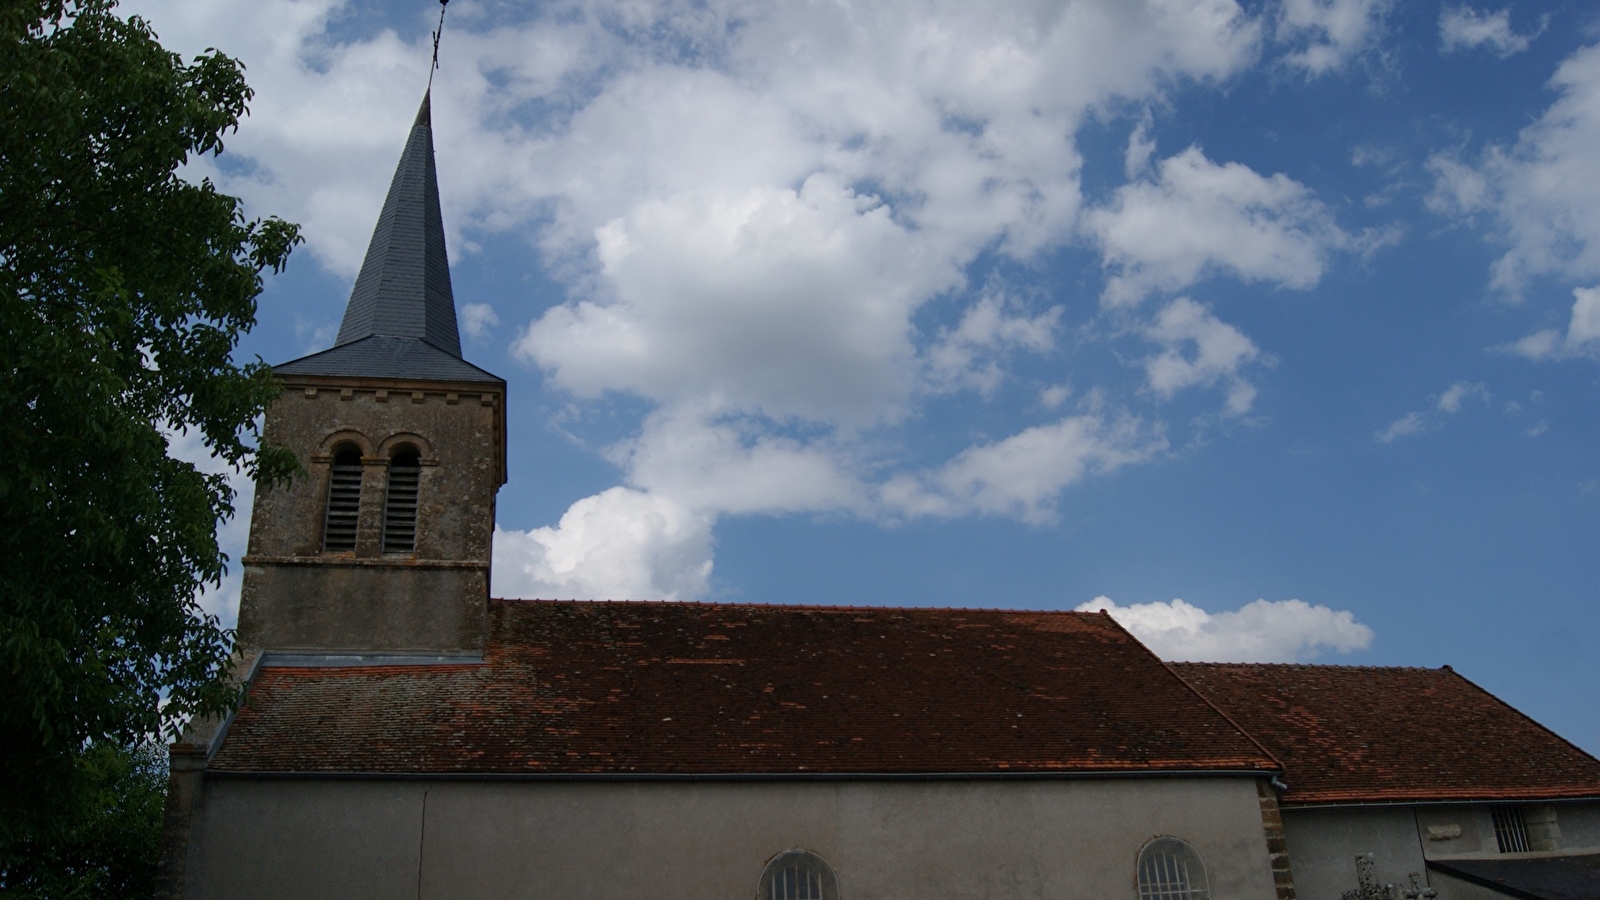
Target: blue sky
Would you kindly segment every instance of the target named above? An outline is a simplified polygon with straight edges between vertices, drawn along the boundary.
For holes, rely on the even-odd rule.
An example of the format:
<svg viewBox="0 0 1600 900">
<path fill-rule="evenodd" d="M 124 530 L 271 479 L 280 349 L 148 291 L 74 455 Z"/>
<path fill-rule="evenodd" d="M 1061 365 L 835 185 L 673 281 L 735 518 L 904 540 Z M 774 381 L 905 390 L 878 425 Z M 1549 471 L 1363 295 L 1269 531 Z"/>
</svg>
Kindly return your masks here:
<svg viewBox="0 0 1600 900">
<path fill-rule="evenodd" d="M 1580 3 L 1463 4 L 1372 0 L 788 3 L 453 2 L 434 88 L 435 141 L 467 358 L 508 378 L 512 478 L 499 495 L 496 595 L 1108 609 L 1166 657 L 1453 666 L 1593 752 L 1600 749 L 1600 662 L 1590 650 L 1600 590 L 1600 11 Z M 308 242 L 268 288 L 245 352 L 277 363 L 329 345 L 427 75 L 428 35 L 438 6 L 330 0 L 140 0 L 123 7 L 147 16 L 168 46 L 189 53 L 214 45 L 244 60 L 257 98 L 223 158 L 193 165 L 260 213 L 302 222 Z M 207 601 L 231 617 L 232 586 Z M 237 557 L 243 521 L 225 532 Z"/>
</svg>

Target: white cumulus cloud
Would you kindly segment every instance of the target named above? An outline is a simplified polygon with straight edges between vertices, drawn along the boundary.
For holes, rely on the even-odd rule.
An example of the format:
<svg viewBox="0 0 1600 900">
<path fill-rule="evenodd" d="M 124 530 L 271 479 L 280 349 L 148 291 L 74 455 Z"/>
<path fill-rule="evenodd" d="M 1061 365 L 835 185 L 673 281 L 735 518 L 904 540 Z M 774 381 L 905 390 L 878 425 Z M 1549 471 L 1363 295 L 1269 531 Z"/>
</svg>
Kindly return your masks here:
<svg viewBox="0 0 1600 900">
<path fill-rule="evenodd" d="M 217 0 L 132 0 L 119 6 L 123 12 L 142 15 L 151 21 L 164 46 L 190 56 L 215 45 L 247 63 L 254 93 L 249 117 L 227 143 L 229 157 L 253 163 L 220 171 L 209 157 L 190 160 L 194 176 L 211 176 L 224 191 L 244 198 L 253 210 L 278 214 L 301 225 L 308 251 L 325 267 L 352 279 L 358 270 L 397 157 L 397 148 L 416 111 L 420 86 L 426 78 L 428 58 L 387 30 L 356 44 L 330 45 L 323 39 L 330 24 L 347 4 L 341 0 L 264 0 L 247 4 Z M 452 174 L 441 168 L 441 177 L 452 181 Z"/>
<path fill-rule="evenodd" d="M 1277 38 L 1296 48 L 1284 57 L 1284 63 L 1312 77 L 1338 71 L 1353 59 L 1371 50 L 1383 31 L 1383 20 L 1392 5 L 1392 0 L 1283 0 L 1278 17 Z"/>
<path fill-rule="evenodd" d="M 1433 399 L 1430 409 L 1408 412 L 1375 434 L 1376 439 L 1383 443 L 1389 443 L 1401 437 L 1416 435 L 1441 427 L 1446 419 L 1459 413 L 1467 400 L 1477 400 L 1484 404 L 1489 403 L 1490 395 L 1485 385 L 1479 382 L 1456 381 Z"/>
<path fill-rule="evenodd" d="M 713 524 L 722 515 L 844 512 L 882 520 L 1000 514 L 1039 524 L 1054 520 L 1057 497 L 1070 485 L 1161 454 L 1168 446 L 1158 427 L 1134 418 L 1087 414 L 1024 430 L 1002 440 L 970 447 L 943 465 L 875 480 L 847 451 L 842 453 L 825 438 L 809 440 L 769 434 L 748 418 L 721 416 L 704 409 L 668 408 L 654 413 L 640 435 L 611 448 L 610 457 L 626 470 L 629 483 L 574 502 L 557 525 L 521 531 L 496 528 L 492 592 L 497 596 L 699 600 L 712 590 Z"/>
<path fill-rule="evenodd" d="M 492 305 L 487 303 L 467 303 L 460 306 L 459 313 L 461 329 L 469 338 L 480 339 L 486 338 L 494 328 L 500 325 L 500 320 Z"/>
<path fill-rule="evenodd" d="M 1584 288 L 1573 289 L 1574 301 L 1565 333 L 1559 329 L 1545 329 L 1526 336 L 1504 349 L 1533 360 L 1559 359 L 1577 356 L 1594 356 L 1600 349 L 1600 287 Z"/>
<path fill-rule="evenodd" d="M 1488 403 L 1489 395 L 1483 383 L 1461 382 L 1455 382 L 1439 395 L 1435 408 L 1450 415 L 1459 412 L 1465 400 L 1471 398 L 1475 398 Z"/>
<path fill-rule="evenodd" d="M 1489 147 L 1476 162 L 1453 153 L 1435 154 L 1429 164 L 1436 180 L 1428 204 L 1437 213 L 1469 221 L 1483 216 L 1494 238 L 1508 247 L 1491 268 L 1491 285 L 1510 296 L 1519 296 L 1528 279 L 1537 276 L 1553 276 L 1578 281 L 1600 278 L 1600 46 L 1590 46 L 1575 52 L 1560 65 L 1550 83 L 1559 96 L 1535 121 L 1524 128 L 1513 145 Z"/>
<path fill-rule="evenodd" d="M 1053 348 L 1055 335 L 1064 308 L 1056 305 L 1034 316 L 998 291 L 987 291 L 966 310 L 956 327 L 945 332 L 925 351 L 930 387 L 935 390 L 973 389 L 984 395 L 992 394 L 1005 378 L 1002 361 L 1011 351 L 1023 350 L 1042 354 Z"/>
<path fill-rule="evenodd" d="M 1511 26 L 1509 8 L 1490 13 L 1479 12 L 1467 6 L 1451 7 L 1442 8 L 1439 23 L 1441 52 L 1448 54 L 1460 50 L 1486 48 L 1505 58 L 1527 50 L 1534 36 L 1517 34 Z"/>
<path fill-rule="evenodd" d="M 1429 423 L 1422 412 L 1411 411 L 1407 413 L 1394 421 L 1374 435 L 1380 442 L 1388 443 L 1402 437 L 1420 434 L 1429 427 Z"/>
<path fill-rule="evenodd" d="M 713 568 L 711 522 L 666 498 L 622 487 L 616 487 L 574 503 L 556 525 L 521 531 L 496 528 L 493 538 L 492 594 L 497 597 L 559 599 L 691 599 L 705 595 Z"/>
<path fill-rule="evenodd" d="M 1104 296 L 1110 305 L 1131 304 L 1152 292 L 1181 290 L 1212 274 L 1226 273 L 1245 281 L 1265 281 L 1289 288 L 1310 288 L 1320 280 L 1330 253 L 1351 244 L 1350 238 L 1338 228 L 1326 207 L 1303 185 L 1282 174 L 1264 176 L 1239 163 L 1214 163 L 1196 146 L 1161 161 L 1153 176 L 1134 180 L 1118 189 L 1108 205 L 1088 212 L 1084 225 L 1100 246 L 1107 268 L 1113 273 Z"/>
<path fill-rule="evenodd" d="M 1158 429 L 1131 416 L 1112 419 L 1096 414 L 1085 414 L 1030 428 L 999 441 L 973 446 L 933 472 L 895 477 L 882 486 L 880 497 L 885 510 L 908 516 L 979 514 L 1013 516 L 1032 523 L 1046 523 L 1056 518 L 1055 500 L 1063 489 L 1091 475 L 1108 473 L 1125 465 L 1145 461 L 1165 451 L 1168 443 Z"/>
<path fill-rule="evenodd" d="M 1212 613 L 1181 599 L 1121 606 L 1103 595 L 1076 608 L 1080 611 L 1106 611 L 1162 659 L 1172 661 L 1227 662 L 1292 662 L 1309 660 L 1328 650 L 1345 653 L 1367 648 L 1375 635 L 1371 628 L 1356 621 L 1352 613 L 1294 599 L 1278 601 L 1259 599 L 1238 609 Z"/>
<path fill-rule="evenodd" d="M 1249 338 L 1232 326 L 1220 321 L 1204 306 L 1184 296 L 1169 303 L 1158 315 L 1145 334 L 1165 348 L 1158 354 L 1146 359 L 1144 364 L 1149 388 L 1162 397 L 1170 397 L 1179 390 L 1197 385 L 1208 386 L 1222 382 L 1226 384 L 1227 400 L 1225 412 L 1231 416 L 1243 415 L 1251 409 L 1256 393 L 1255 388 L 1238 374 L 1240 368 L 1259 357 L 1259 350 Z"/>
<path fill-rule="evenodd" d="M 772 514 L 842 510 L 865 513 L 870 509 L 867 490 L 850 467 L 848 454 L 824 438 L 809 441 L 769 433 L 760 421 L 744 417 L 720 417 L 702 409 L 672 407 L 652 414 L 638 436 L 611 449 L 611 458 L 625 469 L 632 484 L 707 516 L 748 513 Z"/>
<path fill-rule="evenodd" d="M 444 213 L 453 252 L 473 253 L 475 239 L 521 232 L 566 296 L 548 309 L 508 298 L 462 308 L 463 334 L 491 338 L 500 320 L 516 331 L 512 352 L 580 406 L 612 394 L 642 400 L 629 437 L 610 446 L 622 485 L 575 502 L 556 525 L 496 536 L 497 594 L 702 597 L 708 590 L 715 520 L 722 515 L 840 512 L 888 521 L 916 515 L 1005 515 L 1048 522 L 1068 486 L 1165 452 L 1161 423 L 1088 401 L 927 462 L 897 442 L 931 396 L 972 390 L 983 403 L 1002 391 L 1021 355 L 1055 352 L 1064 301 L 1023 301 L 969 282 L 982 258 L 1027 264 L 1090 235 L 1119 291 L 1130 300 L 1217 274 L 1293 287 L 1313 286 L 1346 237 L 1307 188 L 1287 177 L 1209 161 L 1196 148 L 1153 165 L 1149 125 L 1129 148 L 1130 185 L 1086 219 L 1077 136 L 1089 117 L 1162 104 L 1176 86 L 1222 85 L 1261 59 L 1268 20 L 1231 0 L 1106 0 L 812 4 L 733 0 L 715 5 L 561 0 L 546 4 L 471 4 L 452 14 L 431 104 Z M 256 210 L 302 222 L 311 256 L 339 275 L 354 276 L 427 74 L 429 12 L 419 7 L 408 28 L 363 31 L 346 0 L 128 0 L 180 52 L 223 46 L 250 65 L 253 113 L 227 145 L 234 164 L 194 164 Z M 1225 384 L 1231 412 L 1249 409 L 1249 389 L 1236 372 L 1252 356 L 1214 319 L 1172 336 L 1151 384 Z M 1367 46 L 1382 4 L 1291 0 L 1278 27 L 1297 53 L 1328 45 L 1341 60 Z M 1065 377 L 1035 388 L 1047 409 L 1066 405 Z"/>
<path fill-rule="evenodd" d="M 828 176 L 815 175 L 798 189 L 754 187 L 733 195 L 693 192 L 645 203 L 596 231 L 598 257 L 610 296 L 553 307 L 531 325 L 514 347 L 516 354 L 551 371 L 557 384 L 583 397 L 621 390 L 665 403 L 680 398 L 713 398 L 730 408 L 818 420 L 870 420 L 893 410 L 911 388 L 914 352 L 909 317 L 918 301 L 959 279 L 955 268 L 926 254 L 879 200 L 857 194 Z"/>
</svg>

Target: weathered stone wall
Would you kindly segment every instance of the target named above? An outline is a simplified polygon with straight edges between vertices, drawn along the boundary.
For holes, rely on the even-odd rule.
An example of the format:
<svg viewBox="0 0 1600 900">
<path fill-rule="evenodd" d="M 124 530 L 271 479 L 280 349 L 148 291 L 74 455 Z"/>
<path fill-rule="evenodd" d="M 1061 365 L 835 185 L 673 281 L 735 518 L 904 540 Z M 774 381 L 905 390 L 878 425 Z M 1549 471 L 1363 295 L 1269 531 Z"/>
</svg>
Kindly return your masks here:
<svg viewBox="0 0 1600 900">
<path fill-rule="evenodd" d="M 1074 900 L 1137 900 L 1135 863 L 1144 844 L 1155 836 L 1174 835 L 1193 845 L 1203 859 L 1213 898 L 1272 900 L 1276 895 L 1254 779 L 1242 777 L 1132 779 L 798 782 L 620 782 L 208 779 L 187 867 L 190 898 L 407 897 L 610 899 L 627 897 L 751 898 L 767 860 L 791 848 L 816 852 L 833 865 L 845 900 L 927 897 Z"/>
<path fill-rule="evenodd" d="M 1277 900 L 1296 900 L 1296 892 L 1281 812 L 1275 788 L 1267 780 L 1258 780 L 1257 787 L 1264 833 L 1274 880 Z"/>
<path fill-rule="evenodd" d="M 484 566 L 456 569 L 376 564 L 366 566 L 355 560 L 345 565 L 247 565 L 244 572 L 250 603 L 242 602 L 239 627 L 242 643 L 275 651 L 442 652 L 482 650 L 487 628 L 488 567 Z"/>
<path fill-rule="evenodd" d="M 422 651 L 472 650 L 482 647 L 496 493 L 504 474 L 502 395 L 484 386 L 381 383 L 303 377 L 292 381 L 266 415 L 265 438 L 294 450 L 307 476 L 256 495 L 242 592 L 239 631 L 241 645 L 277 650 Z M 401 445 L 415 448 L 421 455 L 415 551 L 407 554 L 385 554 L 382 549 L 383 508 L 390 457 Z M 355 551 L 326 552 L 321 548 L 334 449 L 345 443 L 360 449 L 364 471 Z"/>
</svg>

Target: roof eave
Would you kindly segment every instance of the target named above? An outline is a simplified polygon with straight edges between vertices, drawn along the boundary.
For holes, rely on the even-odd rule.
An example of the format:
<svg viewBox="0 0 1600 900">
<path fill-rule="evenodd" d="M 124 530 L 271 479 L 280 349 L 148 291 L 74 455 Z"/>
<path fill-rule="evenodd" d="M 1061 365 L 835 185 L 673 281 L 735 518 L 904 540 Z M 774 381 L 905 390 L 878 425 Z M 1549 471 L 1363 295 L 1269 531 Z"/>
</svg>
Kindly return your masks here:
<svg viewBox="0 0 1600 900">
<path fill-rule="evenodd" d="M 1563 802 L 1589 802 L 1600 800 L 1600 787 L 1585 789 L 1506 791 L 1465 791 L 1453 793 L 1421 792 L 1413 795 L 1399 794 L 1321 794 L 1306 798 L 1293 798 L 1287 795 L 1281 796 L 1278 802 L 1283 809 L 1316 809 L 1434 805 L 1475 805 L 1522 802 L 1558 803 Z"/>
<path fill-rule="evenodd" d="M 237 778 L 329 780 L 434 780 L 568 782 L 911 782 L 948 781 L 1086 780 L 1162 778 L 1269 778 L 1278 773 L 1271 770 L 1248 768 L 1192 769 L 1041 770 L 996 770 L 977 772 L 722 772 L 698 773 L 638 772 L 461 772 L 301 771 L 213 769 L 207 775 Z"/>
</svg>

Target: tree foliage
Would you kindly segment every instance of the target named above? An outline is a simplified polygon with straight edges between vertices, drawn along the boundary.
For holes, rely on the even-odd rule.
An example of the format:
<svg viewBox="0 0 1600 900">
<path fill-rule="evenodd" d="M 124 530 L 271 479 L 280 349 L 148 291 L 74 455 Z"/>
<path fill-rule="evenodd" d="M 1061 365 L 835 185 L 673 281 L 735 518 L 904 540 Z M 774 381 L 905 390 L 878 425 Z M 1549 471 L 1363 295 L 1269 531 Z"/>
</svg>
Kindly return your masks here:
<svg viewBox="0 0 1600 900">
<path fill-rule="evenodd" d="M 297 227 L 276 219 L 248 221 L 237 199 L 178 176 L 180 166 L 199 155 L 219 153 L 252 97 L 239 63 L 213 50 L 188 62 L 162 48 L 145 22 L 115 15 L 114 0 L 0 0 L 0 244 L 0 680 L 0 848 L 72 828 L 61 814 L 80 796 L 97 747 L 134 747 L 191 715 L 220 712 L 234 700 L 223 676 L 232 638 L 195 604 L 196 589 L 224 573 L 215 526 L 232 513 L 233 493 L 225 479 L 168 456 L 166 433 L 197 429 L 208 449 L 260 480 L 274 481 L 294 469 L 293 458 L 279 447 L 254 450 L 256 419 L 278 392 L 265 364 L 232 362 L 237 340 L 254 325 L 263 271 L 280 269 L 298 238 Z"/>
<path fill-rule="evenodd" d="M 61 824 L 42 839 L 16 841 L 0 852 L 0 900 L 47 898 L 51 900 L 113 900 L 150 896 L 155 888 L 168 776 L 164 746 L 150 741 L 130 749 L 95 743 L 79 754 L 72 794 L 63 798 L 54 818 Z"/>
</svg>

